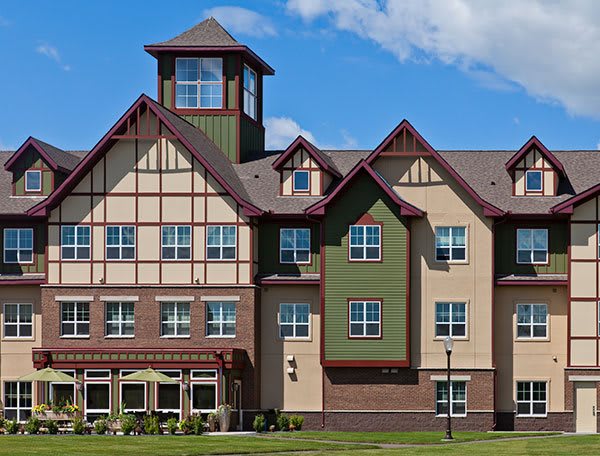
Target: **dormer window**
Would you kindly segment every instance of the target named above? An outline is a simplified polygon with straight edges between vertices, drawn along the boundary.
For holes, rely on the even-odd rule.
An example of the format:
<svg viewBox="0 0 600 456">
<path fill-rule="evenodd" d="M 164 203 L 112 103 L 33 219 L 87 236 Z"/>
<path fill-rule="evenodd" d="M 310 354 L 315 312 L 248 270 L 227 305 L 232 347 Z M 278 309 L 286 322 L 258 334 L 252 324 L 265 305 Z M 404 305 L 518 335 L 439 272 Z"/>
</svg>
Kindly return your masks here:
<svg viewBox="0 0 600 456">
<path fill-rule="evenodd" d="M 542 192 L 543 188 L 543 172 L 536 170 L 530 170 L 526 172 L 526 192 Z"/>
<path fill-rule="evenodd" d="M 26 192 L 41 192 L 41 171 L 37 170 L 29 170 L 25 172 L 25 188 Z"/>
<path fill-rule="evenodd" d="M 251 69 L 246 65 L 244 65 L 243 79 L 244 95 L 244 113 L 253 119 L 257 121 L 257 77 L 256 72 Z"/>
<path fill-rule="evenodd" d="M 310 172 L 306 170 L 297 170 L 293 172 L 293 192 L 309 192 L 310 188 L 310 181 L 309 183 L 310 176 Z"/>
<path fill-rule="evenodd" d="M 189 108 L 218 109 L 222 108 L 223 100 L 223 60 L 220 58 L 176 58 L 176 108 Z"/>
</svg>

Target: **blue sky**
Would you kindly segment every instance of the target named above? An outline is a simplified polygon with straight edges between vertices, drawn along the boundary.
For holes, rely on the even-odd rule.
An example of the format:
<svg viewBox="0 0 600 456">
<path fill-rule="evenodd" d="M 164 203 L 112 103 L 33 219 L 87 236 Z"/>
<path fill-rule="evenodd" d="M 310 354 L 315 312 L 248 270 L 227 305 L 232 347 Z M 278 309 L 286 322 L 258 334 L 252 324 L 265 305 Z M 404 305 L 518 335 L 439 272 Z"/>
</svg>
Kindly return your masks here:
<svg viewBox="0 0 600 456">
<path fill-rule="evenodd" d="M 0 3 L 0 31 L 2 106 L 0 110 L 0 149 L 18 147 L 30 134 L 65 149 L 90 149 L 142 92 L 156 98 L 156 61 L 143 51 L 143 45 L 171 38 L 213 13 L 239 41 L 248 45 L 276 69 L 276 75 L 265 80 L 264 109 L 270 144 L 279 147 L 300 131 L 324 148 L 374 148 L 401 119 L 407 118 L 436 149 L 517 149 L 534 133 L 551 149 L 597 149 L 600 142 L 600 84 L 597 77 L 600 33 L 593 19 L 597 2 L 579 3 L 579 10 L 555 4 L 549 9 L 534 0 L 524 10 L 518 0 L 509 0 L 478 10 L 482 4 L 472 0 L 431 1 L 427 0 L 343 0 L 178 1 L 168 10 L 162 0 L 89 2 L 65 0 Z M 586 33 L 572 34 L 573 22 Z"/>
</svg>

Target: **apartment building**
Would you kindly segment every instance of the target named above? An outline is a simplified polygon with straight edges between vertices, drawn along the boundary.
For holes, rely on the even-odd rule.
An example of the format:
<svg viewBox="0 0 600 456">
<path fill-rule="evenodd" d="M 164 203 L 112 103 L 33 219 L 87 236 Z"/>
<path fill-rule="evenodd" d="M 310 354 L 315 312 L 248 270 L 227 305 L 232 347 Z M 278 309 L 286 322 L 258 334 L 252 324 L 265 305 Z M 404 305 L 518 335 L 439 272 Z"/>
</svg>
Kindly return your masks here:
<svg viewBox="0 0 600 456">
<path fill-rule="evenodd" d="M 439 151 L 405 119 L 373 150 L 321 150 L 300 136 L 283 151 L 264 150 L 263 77 L 275 75 L 272 67 L 210 18 L 172 39 L 144 47 L 157 62 L 157 100 L 142 94 L 91 151 L 65 151 L 31 137 L 16 151 L 0 152 L 0 218 L 3 230 L 0 269 L 2 336 L 0 343 L 1 398 L 4 415 L 24 419 L 37 399 L 75 400 L 89 421 L 124 407 L 130 412 L 156 411 L 166 417 L 210 412 L 222 403 L 232 404 L 238 428 L 247 428 L 256 413 L 276 408 L 306 416 L 306 429 L 415 430 L 444 428 L 450 391 L 455 428 L 473 430 L 554 430 L 597 432 L 597 385 L 600 381 L 599 280 L 599 155 L 597 151 L 550 151 L 534 136 L 517 151 Z M 24 374 L 48 366 L 68 372 L 80 380 L 75 384 L 40 385 L 17 381 Z M 121 381 L 122 376 L 150 366 L 172 377 L 176 383 L 150 384 Z M 451 385 L 446 383 L 443 338 L 454 338 Z"/>
</svg>

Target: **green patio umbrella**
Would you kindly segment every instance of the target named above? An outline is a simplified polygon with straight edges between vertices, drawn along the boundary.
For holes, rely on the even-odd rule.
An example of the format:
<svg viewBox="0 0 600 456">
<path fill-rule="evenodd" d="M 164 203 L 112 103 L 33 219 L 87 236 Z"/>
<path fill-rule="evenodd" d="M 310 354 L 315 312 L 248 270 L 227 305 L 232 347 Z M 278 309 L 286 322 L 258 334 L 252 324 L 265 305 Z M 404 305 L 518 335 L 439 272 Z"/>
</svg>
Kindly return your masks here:
<svg viewBox="0 0 600 456">
<path fill-rule="evenodd" d="M 49 367 L 42 369 L 26 375 L 19 378 L 18 381 L 27 381 L 50 382 L 77 382 L 77 379 L 69 375 Z"/>
<path fill-rule="evenodd" d="M 159 383 L 165 382 L 166 383 L 177 383 L 177 381 L 168 376 L 148 367 L 147 369 L 130 374 L 125 376 L 120 379 L 123 381 L 137 381 Z"/>
</svg>

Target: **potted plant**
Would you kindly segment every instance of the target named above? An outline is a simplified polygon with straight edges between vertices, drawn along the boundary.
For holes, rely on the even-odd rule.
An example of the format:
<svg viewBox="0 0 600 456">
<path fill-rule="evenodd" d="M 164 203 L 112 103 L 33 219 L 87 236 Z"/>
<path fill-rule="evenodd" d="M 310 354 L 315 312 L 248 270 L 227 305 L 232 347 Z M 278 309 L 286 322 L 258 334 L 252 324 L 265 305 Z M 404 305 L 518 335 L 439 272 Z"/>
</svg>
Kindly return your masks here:
<svg viewBox="0 0 600 456">
<path fill-rule="evenodd" d="M 218 421 L 218 417 L 216 413 L 214 412 L 210 412 L 207 416 L 207 421 L 209 429 L 209 432 L 215 432 L 216 428 L 216 425 Z"/>
<path fill-rule="evenodd" d="M 231 406 L 227 404 L 221 404 L 217 410 L 217 414 L 220 430 L 222 432 L 228 432 L 229 430 L 231 419 Z"/>
</svg>

